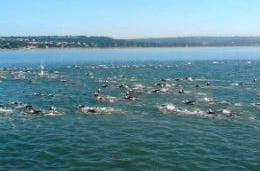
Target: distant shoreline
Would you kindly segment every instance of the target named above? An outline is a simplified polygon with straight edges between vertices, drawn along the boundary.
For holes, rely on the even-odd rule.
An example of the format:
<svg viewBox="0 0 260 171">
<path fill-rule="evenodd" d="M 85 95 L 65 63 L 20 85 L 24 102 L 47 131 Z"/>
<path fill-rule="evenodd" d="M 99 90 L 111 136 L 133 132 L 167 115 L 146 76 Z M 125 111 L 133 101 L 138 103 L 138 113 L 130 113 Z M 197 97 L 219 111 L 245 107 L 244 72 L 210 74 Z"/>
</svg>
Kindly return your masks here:
<svg viewBox="0 0 260 171">
<path fill-rule="evenodd" d="M 31 49 L 97 49 L 130 48 L 181 48 L 212 47 L 241 47 L 243 46 L 256 47 L 260 46 L 260 37 L 186 37 L 164 38 L 128 39 L 117 39 L 109 37 L 103 37 L 89 36 L 91 37 L 83 36 L 27 36 L 23 37 L 0 37 L 0 49 L 12 49 L 10 50 Z"/>
<path fill-rule="evenodd" d="M 259 47 L 260 49 L 260 46 L 164 46 L 158 47 L 154 46 L 156 47 L 79 47 L 55 48 L 34 48 L 30 49 L 26 48 L 16 48 L 4 49 L 0 49 L 0 51 L 18 51 L 22 50 L 25 51 L 42 50 L 86 50 L 103 49 L 155 49 L 172 48 L 207 48 L 238 48 Z"/>
</svg>

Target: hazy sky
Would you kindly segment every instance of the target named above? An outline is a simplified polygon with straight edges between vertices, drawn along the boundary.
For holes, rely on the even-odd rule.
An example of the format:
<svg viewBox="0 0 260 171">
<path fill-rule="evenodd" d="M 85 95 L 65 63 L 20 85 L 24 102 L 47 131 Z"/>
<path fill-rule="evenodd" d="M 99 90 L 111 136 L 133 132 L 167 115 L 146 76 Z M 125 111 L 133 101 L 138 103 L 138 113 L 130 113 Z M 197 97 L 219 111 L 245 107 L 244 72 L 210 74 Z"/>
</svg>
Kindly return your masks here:
<svg viewBox="0 0 260 171">
<path fill-rule="evenodd" d="M 260 36 L 260 0 L 0 0 L 0 36 L 55 35 L 65 35 L 108 36 L 116 38 L 162 37 L 191 36 L 252 36 L 256 35 Z"/>
</svg>

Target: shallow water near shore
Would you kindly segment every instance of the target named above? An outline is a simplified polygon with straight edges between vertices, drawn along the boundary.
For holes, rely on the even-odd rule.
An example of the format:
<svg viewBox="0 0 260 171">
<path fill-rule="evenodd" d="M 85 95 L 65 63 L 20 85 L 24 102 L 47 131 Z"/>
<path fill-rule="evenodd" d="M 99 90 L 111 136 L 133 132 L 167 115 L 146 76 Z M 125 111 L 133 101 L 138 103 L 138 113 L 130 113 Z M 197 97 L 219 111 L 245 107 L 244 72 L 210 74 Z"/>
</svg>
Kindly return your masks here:
<svg viewBox="0 0 260 171">
<path fill-rule="evenodd" d="M 260 48 L 255 47 L 225 48 L 170 48 L 116 49 L 64 50 L 36 50 L 0 51 L 0 105 L 0 163 L 0 170 L 124 170 L 256 170 L 260 170 L 260 111 Z M 24 106 L 32 105 L 35 110 L 40 110 L 39 114 L 33 113 Z M 98 96 L 92 95 L 100 89 Z M 84 104 L 84 108 L 77 107 Z M 133 99 L 127 98 L 131 95 Z M 53 110 L 48 109 L 53 106 Z"/>
</svg>

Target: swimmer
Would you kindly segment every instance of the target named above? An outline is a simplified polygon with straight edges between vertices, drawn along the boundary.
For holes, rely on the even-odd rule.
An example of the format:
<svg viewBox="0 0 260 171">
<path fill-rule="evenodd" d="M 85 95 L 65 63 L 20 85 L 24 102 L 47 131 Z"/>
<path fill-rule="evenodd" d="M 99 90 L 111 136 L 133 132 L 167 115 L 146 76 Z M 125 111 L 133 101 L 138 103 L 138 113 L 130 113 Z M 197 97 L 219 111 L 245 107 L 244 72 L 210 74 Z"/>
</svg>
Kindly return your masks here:
<svg viewBox="0 0 260 171">
<path fill-rule="evenodd" d="M 1 104 L 0 105 L 0 112 L 5 112 L 3 113 L 10 112 L 13 110 L 7 108 L 5 105 Z"/>
<path fill-rule="evenodd" d="M 93 96 L 97 96 L 95 97 L 99 96 L 99 93 L 95 92 L 94 94 L 93 92 Z"/>
<path fill-rule="evenodd" d="M 96 108 L 92 107 L 87 107 L 84 105 L 80 104 L 79 106 L 78 104 L 78 108 L 81 112 L 86 113 L 84 112 L 91 113 L 96 113 Z"/>
<path fill-rule="evenodd" d="M 85 106 L 86 105 L 79 104 L 78 106 L 78 110 L 79 108 L 80 110 L 84 108 Z"/>
<path fill-rule="evenodd" d="M 89 108 L 88 108 L 87 112 L 92 113 L 96 113 L 96 109 L 92 107 L 91 107 Z"/>
<path fill-rule="evenodd" d="M 184 100 L 183 102 L 186 104 L 191 105 L 195 105 L 195 101 L 191 100 Z"/>
<path fill-rule="evenodd" d="M 100 95 L 101 93 L 101 89 L 99 88 L 95 93 L 94 91 L 93 96 L 97 96 L 96 97 Z"/>
<path fill-rule="evenodd" d="M 185 80 L 189 81 L 193 81 L 192 77 L 185 77 Z"/>
<path fill-rule="evenodd" d="M 168 80 L 166 79 L 163 78 L 159 79 L 159 81 L 166 82 Z"/>
<path fill-rule="evenodd" d="M 136 100 L 134 99 L 136 98 L 130 95 L 125 95 L 124 99 L 132 100 Z"/>
<path fill-rule="evenodd" d="M 126 90 L 125 96 L 128 96 L 133 94 L 133 90 L 128 90 L 127 92 Z"/>
<path fill-rule="evenodd" d="M 98 96 L 97 99 L 99 101 L 105 101 L 105 97 L 101 96 Z"/>
<path fill-rule="evenodd" d="M 91 72 L 87 72 L 86 75 L 89 76 L 93 76 L 93 73 Z"/>
<path fill-rule="evenodd" d="M 215 112 L 211 109 L 210 108 L 207 112 L 207 114 L 215 114 Z"/>
<path fill-rule="evenodd" d="M 115 87 L 122 88 L 127 88 L 128 86 L 124 84 L 120 84 Z"/>
<path fill-rule="evenodd" d="M 154 85 L 161 87 L 161 88 L 166 87 L 166 84 L 164 83 L 157 83 Z"/>
<path fill-rule="evenodd" d="M 99 95 L 101 96 L 97 96 L 96 99 L 99 101 L 106 102 L 104 101 L 109 102 L 115 102 L 117 99 L 117 97 L 110 96 L 106 95 Z"/>
<path fill-rule="evenodd" d="M 160 110 L 171 112 L 176 112 L 179 110 L 172 104 L 161 104 L 159 107 Z"/>
<path fill-rule="evenodd" d="M 181 88 L 178 92 L 179 94 L 183 94 L 184 92 L 183 88 L 182 90 Z"/>
<path fill-rule="evenodd" d="M 159 93 L 160 91 L 160 89 L 153 89 L 152 92 L 155 93 Z"/>
<path fill-rule="evenodd" d="M 49 108 L 49 113 L 54 113 L 56 111 L 56 107 L 52 106 Z"/>
<path fill-rule="evenodd" d="M 109 87 L 109 84 L 106 83 L 101 86 L 104 88 Z"/>
<path fill-rule="evenodd" d="M 237 116 L 235 113 L 231 112 L 232 113 L 226 114 L 226 117 L 230 117 L 233 118 Z"/>
<path fill-rule="evenodd" d="M 37 92 L 32 94 L 35 96 L 42 96 L 42 93 Z"/>
<path fill-rule="evenodd" d="M 31 114 L 42 114 L 42 111 L 40 110 L 34 109 L 32 105 L 26 105 L 24 108 L 26 113 Z"/>
</svg>

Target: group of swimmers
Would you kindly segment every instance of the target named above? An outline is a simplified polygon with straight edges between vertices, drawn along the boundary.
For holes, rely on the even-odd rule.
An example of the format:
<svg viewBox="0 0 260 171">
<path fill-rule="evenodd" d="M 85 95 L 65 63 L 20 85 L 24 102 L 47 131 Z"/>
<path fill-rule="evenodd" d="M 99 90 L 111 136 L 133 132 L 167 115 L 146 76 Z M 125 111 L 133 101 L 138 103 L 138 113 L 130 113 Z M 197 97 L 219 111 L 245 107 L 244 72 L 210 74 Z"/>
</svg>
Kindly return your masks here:
<svg viewBox="0 0 260 171">
<path fill-rule="evenodd" d="M 57 112 L 56 108 L 52 105 L 47 111 L 37 109 L 33 107 L 33 106 L 29 104 L 24 104 L 26 105 L 21 106 L 25 113 L 32 114 L 42 114 L 49 113 L 51 114 Z M 103 85 L 99 88 L 93 93 L 93 97 L 94 95 L 98 101 L 113 101 L 113 97 L 107 96 L 102 92 L 104 91 L 100 89 L 104 89 L 110 87 L 110 82 L 106 80 Z M 132 101 L 136 100 L 135 93 L 135 91 L 127 85 L 122 83 L 115 86 L 115 87 L 126 90 L 123 94 L 123 99 L 130 100 Z M 164 93 L 168 92 L 168 90 L 164 88 L 168 85 L 165 83 L 169 81 L 169 79 L 165 78 L 161 78 L 158 83 L 154 84 L 161 88 L 156 88 L 151 90 L 152 93 Z M 229 117 L 235 117 L 238 115 L 237 114 L 228 110 L 224 109 L 222 109 L 214 111 L 214 110 L 210 108 L 205 113 L 209 114 L 210 115 L 214 115 L 221 112 L 225 114 Z M 95 107 L 91 107 L 84 105 L 81 104 L 77 106 L 79 110 L 82 111 L 89 113 L 97 113 L 99 108 Z M 175 112 L 178 111 L 175 107 L 163 104 L 159 106 L 159 109 Z M 177 78 L 173 80 L 177 82 L 184 81 L 193 81 L 193 77 L 187 77 L 183 78 Z M 197 105 L 198 102 L 197 102 L 193 100 L 184 100 L 183 103 L 189 105 Z M 198 84 L 194 85 L 194 87 L 199 88 L 205 86 L 211 86 L 211 82 L 207 82 L 202 85 Z M 39 93 L 38 92 L 33 94 L 35 96 L 55 96 L 51 94 L 47 94 Z M 9 111 L 8 107 L 4 105 L 0 105 L 0 112 L 3 111 Z M 178 90 L 177 91 L 178 94 L 185 94 L 186 92 L 187 91 L 182 88 Z M 91 72 L 87 72 L 87 76 L 93 77 L 94 74 Z M 257 106 L 260 106 L 260 102 L 258 102 L 254 104 Z M 238 82 L 237 86 L 242 86 L 243 84 Z M 31 70 L 27 69 L 26 70 L 22 72 L 31 72 L 29 71 Z"/>
<path fill-rule="evenodd" d="M 134 95 L 135 91 L 126 84 L 122 82 L 122 84 L 115 85 L 116 88 L 125 89 L 124 98 L 124 99 L 131 100 L 135 100 L 136 98 Z M 100 89 L 110 87 L 110 83 L 106 80 L 103 85 L 99 88 L 92 94 L 100 101 L 105 101 L 106 97 L 104 94 L 103 90 Z M 213 115 L 221 113 L 225 114 L 228 117 L 235 117 L 238 115 L 237 114 L 226 109 L 222 109 L 214 111 L 214 110 L 210 108 L 205 113 L 209 115 Z M 158 80 L 161 82 L 154 84 L 160 87 L 163 87 L 160 89 L 161 88 L 152 89 L 151 92 L 156 93 L 165 92 L 161 89 L 166 86 L 168 84 L 164 83 L 168 81 L 168 79 L 163 78 Z M 95 107 L 91 107 L 84 105 L 80 104 L 79 106 L 78 104 L 78 109 L 85 112 L 86 113 L 97 113 L 97 108 Z M 159 106 L 159 110 L 164 110 L 174 112 L 178 112 L 177 108 L 173 105 L 169 105 L 163 104 Z M 195 105 L 199 103 L 194 100 L 184 100 L 183 103 L 189 105 Z M 207 82 L 203 85 L 196 84 L 194 87 L 198 88 L 200 87 L 207 86 L 207 87 L 211 86 L 211 82 Z M 192 81 L 192 77 L 187 77 L 185 78 L 178 78 L 174 80 L 177 81 L 185 81 L 183 80 Z M 182 89 L 177 90 L 178 94 L 184 94 L 186 90 Z M 215 103 L 211 100 L 207 101 L 211 104 Z"/>
</svg>

